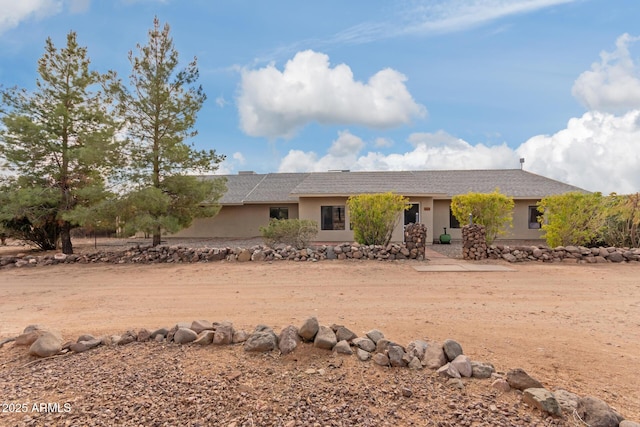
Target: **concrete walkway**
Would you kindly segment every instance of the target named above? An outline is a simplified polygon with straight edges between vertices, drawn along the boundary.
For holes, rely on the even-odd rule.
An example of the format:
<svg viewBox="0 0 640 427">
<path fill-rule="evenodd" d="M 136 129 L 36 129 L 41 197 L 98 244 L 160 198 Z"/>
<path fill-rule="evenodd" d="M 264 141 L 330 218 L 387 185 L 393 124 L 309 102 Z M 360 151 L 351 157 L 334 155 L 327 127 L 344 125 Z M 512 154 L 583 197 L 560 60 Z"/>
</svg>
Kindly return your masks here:
<svg viewBox="0 0 640 427">
<path fill-rule="evenodd" d="M 450 258 L 429 248 L 425 248 L 425 256 L 427 260 L 427 264 L 412 267 L 417 271 L 424 272 L 501 272 L 516 271 L 518 270 L 499 264 L 483 264 L 465 261 L 460 259 L 456 259 Z"/>
</svg>

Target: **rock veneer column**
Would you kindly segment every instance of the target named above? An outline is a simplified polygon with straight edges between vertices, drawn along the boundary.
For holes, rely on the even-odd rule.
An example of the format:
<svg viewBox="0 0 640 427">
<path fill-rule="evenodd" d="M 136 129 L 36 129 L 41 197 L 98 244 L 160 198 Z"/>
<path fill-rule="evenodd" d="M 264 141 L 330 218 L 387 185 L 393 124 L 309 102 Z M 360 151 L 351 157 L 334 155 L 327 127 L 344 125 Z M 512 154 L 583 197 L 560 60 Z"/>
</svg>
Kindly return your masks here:
<svg viewBox="0 0 640 427">
<path fill-rule="evenodd" d="M 477 260 L 486 259 L 487 257 L 486 231 L 484 226 L 477 224 L 471 224 L 463 226 L 462 231 L 463 248 L 462 251 L 463 259 L 470 260 Z"/>
<path fill-rule="evenodd" d="M 411 223 L 405 226 L 404 238 L 406 248 L 411 252 L 410 258 L 420 260 L 424 260 L 425 250 L 425 245 L 427 237 L 427 228 L 425 224 L 419 223 Z"/>
</svg>

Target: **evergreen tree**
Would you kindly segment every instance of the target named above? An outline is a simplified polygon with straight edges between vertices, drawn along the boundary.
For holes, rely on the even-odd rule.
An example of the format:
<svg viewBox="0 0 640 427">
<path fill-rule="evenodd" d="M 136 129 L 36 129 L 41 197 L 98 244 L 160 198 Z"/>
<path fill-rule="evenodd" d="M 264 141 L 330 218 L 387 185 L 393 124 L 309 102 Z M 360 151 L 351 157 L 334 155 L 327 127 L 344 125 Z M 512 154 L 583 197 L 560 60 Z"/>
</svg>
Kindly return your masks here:
<svg viewBox="0 0 640 427">
<path fill-rule="evenodd" d="M 9 202 L 0 206 L 0 217 L 5 217 L 5 223 L 26 231 L 42 230 L 45 234 L 38 245 L 44 249 L 51 249 L 60 238 L 63 254 L 73 254 L 70 231 L 73 227 L 79 225 L 78 212 L 100 202 L 105 196 L 105 181 L 118 160 L 118 145 L 114 137 L 117 127 L 111 106 L 110 90 L 105 90 L 112 82 L 113 74 L 104 75 L 89 69 L 90 62 L 85 48 L 78 45 L 75 31 L 67 34 L 67 46 L 58 50 L 49 37 L 46 41 L 44 55 L 38 60 L 38 76 L 35 90 L 31 92 L 16 88 L 2 90 L 2 107 L 0 111 L 3 125 L 0 129 L 0 158 L 4 167 L 19 178 L 11 181 Z"/>
<path fill-rule="evenodd" d="M 121 211 L 128 230 L 144 231 L 153 235 L 153 245 L 159 245 L 163 231 L 174 232 L 189 225 L 194 217 L 215 215 L 219 209 L 216 203 L 225 190 L 223 179 L 197 179 L 193 174 L 213 173 L 225 156 L 215 154 L 215 150 L 198 150 L 184 141 L 198 134 L 194 129 L 196 117 L 206 98 L 201 86 L 195 86 L 199 75 L 196 58 L 183 69 L 178 69 L 178 53 L 173 44 L 168 23 L 161 27 L 157 16 L 146 46 L 137 45 L 138 55 L 128 54 L 133 69 L 130 78 L 130 90 L 121 86 L 120 99 L 127 125 L 128 145 L 126 152 L 128 160 L 127 174 L 134 187 L 125 200 L 125 206 Z"/>
</svg>

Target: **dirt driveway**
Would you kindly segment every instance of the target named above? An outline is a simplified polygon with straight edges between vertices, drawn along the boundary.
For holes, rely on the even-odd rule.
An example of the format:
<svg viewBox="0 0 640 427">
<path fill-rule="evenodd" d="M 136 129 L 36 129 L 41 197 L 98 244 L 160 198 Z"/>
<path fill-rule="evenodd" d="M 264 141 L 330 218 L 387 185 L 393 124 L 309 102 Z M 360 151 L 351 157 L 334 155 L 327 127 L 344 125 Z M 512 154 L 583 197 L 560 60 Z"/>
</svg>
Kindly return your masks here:
<svg viewBox="0 0 640 427">
<path fill-rule="evenodd" d="M 186 265 L 71 265 L 0 271 L 0 338 L 16 335 L 27 325 L 35 323 L 57 328 L 69 339 L 84 333 L 119 333 L 128 329 L 155 328 L 200 318 L 214 321 L 231 320 L 236 327 L 250 330 L 261 322 L 278 330 L 290 324 L 299 326 L 308 316 L 316 316 L 322 324 L 342 323 L 359 334 L 374 328 L 382 330 L 387 337 L 403 344 L 415 339 L 457 339 L 472 359 L 492 362 L 499 371 L 521 367 L 544 383 L 585 395 L 593 395 L 605 400 L 631 419 L 640 419 L 640 398 L 637 381 L 637 368 L 640 364 L 640 265 L 613 265 L 517 264 L 515 272 L 482 272 L 428 273 L 414 271 L 414 262 L 327 261 L 315 263 L 274 262 L 270 263 L 240 263 L 222 262 Z"/>
</svg>

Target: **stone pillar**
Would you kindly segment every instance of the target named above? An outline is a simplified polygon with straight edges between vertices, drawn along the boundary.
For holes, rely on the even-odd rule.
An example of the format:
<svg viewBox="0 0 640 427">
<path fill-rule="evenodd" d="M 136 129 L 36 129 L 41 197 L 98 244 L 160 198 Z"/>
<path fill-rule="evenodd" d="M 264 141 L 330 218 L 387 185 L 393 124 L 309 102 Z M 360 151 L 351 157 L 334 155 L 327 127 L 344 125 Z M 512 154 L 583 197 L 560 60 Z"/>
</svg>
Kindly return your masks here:
<svg viewBox="0 0 640 427">
<path fill-rule="evenodd" d="M 477 260 L 486 259 L 487 257 L 486 231 L 484 226 L 477 224 L 472 224 L 462 227 L 462 233 L 463 247 L 462 251 L 463 259 L 468 260 Z"/>
<path fill-rule="evenodd" d="M 425 249 L 427 234 L 427 228 L 425 224 L 419 223 L 411 223 L 405 226 L 405 233 L 404 238 L 406 247 L 411 253 L 410 257 L 419 260 L 424 260 L 425 254 Z M 414 254 L 415 252 L 415 256 L 411 256 Z"/>
</svg>

